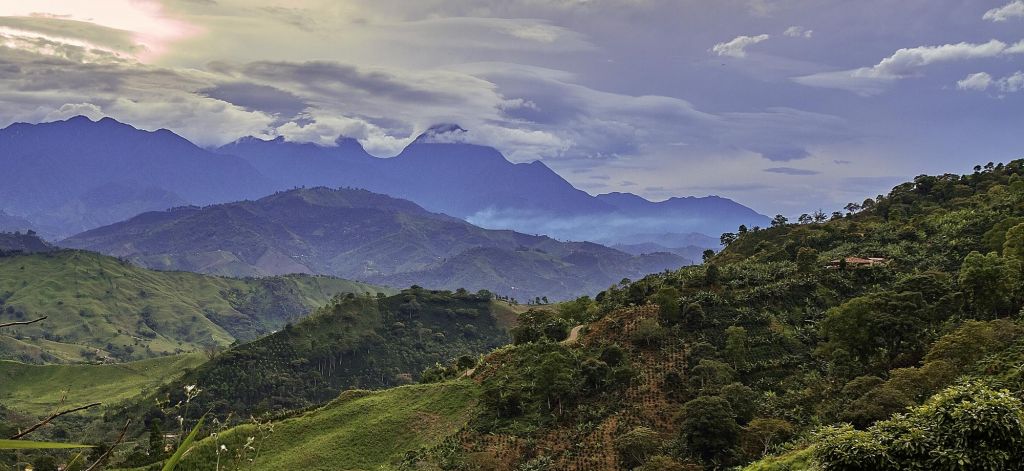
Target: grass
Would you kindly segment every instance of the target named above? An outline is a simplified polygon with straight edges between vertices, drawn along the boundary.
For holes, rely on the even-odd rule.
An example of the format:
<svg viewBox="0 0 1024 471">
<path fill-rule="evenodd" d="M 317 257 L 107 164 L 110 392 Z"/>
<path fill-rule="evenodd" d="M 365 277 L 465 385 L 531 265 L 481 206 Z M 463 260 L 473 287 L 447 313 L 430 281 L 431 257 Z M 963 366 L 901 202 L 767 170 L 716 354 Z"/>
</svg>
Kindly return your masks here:
<svg viewBox="0 0 1024 471">
<path fill-rule="evenodd" d="M 0 321 L 29 319 L 46 315 L 47 321 L 29 326 L 6 329 L 3 334 L 20 342 L 0 341 L 0 358 L 31 362 L 77 362 L 103 358 L 133 360 L 198 350 L 207 345 L 227 345 L 236 340 L 249 340 L 278 329 L 325 303 L 336 293 L 376 291 L 382 290 L 373 286 L 329 277 L 293 276 L 253 279 L 234 279 L 179 272 L 158 272 L 137 267 L 114 258 L 83 251 L 61 251 L 55 253 L 0 257 Z"/>
<path fill-rule="evenodd" d="M 96 401 L 103 401 L 106 406 L 155 389 L 160 385 L 175 379 L 185 369 L 197 366 L 205 360 L 200 354 L 184 354 L 119 364 L 32 365 L 9 361 L 0 361 L 0 402 L 17 411 L 34 415 L 43 415 L 52 411 L 60 405 L 61 398 L 66 395 L 65 405 L 74 406 Z"/>
<path fill-rule="evenodd" d="M 346 391 L 337 399 L 320 408 L 273 424 L 273 430 L 263 441 L 255 425 L 247 424 L 227 430 L 216 439 L 209 437 L 197 443 L 191 452 L 178 466 L 179 471 L 215 469 L 217 447 L 224 445 L 229 451 L 221 454 L 221 469 L 292 469 L 309 471 L 324 470 L 393 470 L 406 452 L 433 446 L 455 433 L 467 423 L 473 413 L 479 394 L 477 383 L 465 380 L 442 383 L 405 386 L 376 392 L 362 391 Z M 242 449 L 248 437 L 257 437 L 252 446 L 259 449 L 258 457 L 255 450 L 249 450 L 246 457 L 255 458 L 251 464 L 245 459 L 237 468 L 233 456 Z"/>
</svg>

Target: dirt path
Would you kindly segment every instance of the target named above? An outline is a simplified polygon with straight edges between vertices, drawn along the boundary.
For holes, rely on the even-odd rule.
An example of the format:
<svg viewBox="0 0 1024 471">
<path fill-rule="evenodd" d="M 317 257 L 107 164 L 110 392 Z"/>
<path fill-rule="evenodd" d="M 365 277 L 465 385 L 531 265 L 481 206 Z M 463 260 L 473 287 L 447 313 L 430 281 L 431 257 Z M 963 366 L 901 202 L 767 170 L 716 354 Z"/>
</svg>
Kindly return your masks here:
<svg viewBox="0 0 1024 471">
<path fill-rule="evenodd" d="M 585 326 L 586 325 L 580 325 L 575 327 L 570 331 L 568 336 L 562 343 L 566 345 L 571 345 L 577 343 L 579 338 L 580 333 Z"/>
</svg>

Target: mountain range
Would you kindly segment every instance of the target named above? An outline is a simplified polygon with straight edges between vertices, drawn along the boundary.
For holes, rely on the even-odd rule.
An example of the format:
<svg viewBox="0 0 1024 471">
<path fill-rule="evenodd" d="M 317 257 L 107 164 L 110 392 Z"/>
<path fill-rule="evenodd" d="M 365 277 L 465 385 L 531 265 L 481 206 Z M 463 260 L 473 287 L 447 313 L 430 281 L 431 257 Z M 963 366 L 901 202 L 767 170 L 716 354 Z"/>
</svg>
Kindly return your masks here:
<svg viewBox="0 0 1024 471">
<path fill-rule="evenodd" d="M 635 256 L 594 243 L 560 241 L 544 236 L 528 235 L 512 231 L 483 229 L 453 217 L 431 212 L 411 202 L 363 190 L 316 188 L 287 190 L 256 200 L 197 207 L 190 206 L 142 214 L 126 221 L 84 232 L 59 243 L 64 246 L 85 249 L 125 258 L 150 268 L 235 276 L 261 276 L 294 273 L 327 274 L 393 286 L 421 285 L 429 288 L 486 290 L 520 299 L 540 297 L 562 299 L 582 293 L 597 292 L 621 280 L 686 265 L 691 262 L 669 252 Z"/>
<path fill-rule="evenodd" d="M 0 168 L 4 168 L 0 198 L 0 229 L 23 229 L 26 221 L 47 238 L 56 239 L 123 220 L 144 212 L 191 204 L 204 205 L 256 198 L 289 188 L 318 186 L 363 188 L 416 202 L 427 210 L 444 213 L 484 227 L 547 235 L 565 240 L 600 240 L 605 243 L 634 243 L 638 234 L 669 233 L 717 234 L 735 229 L 739 224 L 766 225 L 769 219 L 733 201 L 721 197 L 674 198 L 657 204 L 632 194 L 616 193 L 592 196 L 576 188 L 541 162 L 511 163 L 493 148 L 461 142 L 464 131 L 456 125 L 434 126 L 392 159 L 372 156 L 354 139 L 339 139 L 334 147 L 247 137 L 217 149 L 205 150 L 168 130 L 144 131 L 106 117 L 96 122 L 81 116 L 62 121 L 37 124 L 16 123 L 0 131 Z"/>
</svg>

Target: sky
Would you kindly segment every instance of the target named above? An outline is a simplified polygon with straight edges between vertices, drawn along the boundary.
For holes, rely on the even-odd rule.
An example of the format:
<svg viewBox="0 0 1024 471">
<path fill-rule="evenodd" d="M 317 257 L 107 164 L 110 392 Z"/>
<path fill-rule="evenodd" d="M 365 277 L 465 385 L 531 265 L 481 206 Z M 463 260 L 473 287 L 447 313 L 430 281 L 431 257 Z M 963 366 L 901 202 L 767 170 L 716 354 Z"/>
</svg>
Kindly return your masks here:
<svg viewBox="0 0 1024 471">
<path fill-rule="evenodd" d="M 888 191 L 893 185 L 923 173 L 966 173 L 975 165 L 1024 157 L 1024 0 L 522 0 L 89 0 L 0 0 L 0 124 L 52 121 L 78 115 L 109 116 L 144 129 L 168 128 L 203 146 L 216 146 L 250 135 L 332 145 L 339 136 L 356 138 L 375 156 L 392 157 L 432 124 L 455 123 L 468 130 L 466 140 L 496 147 L 514 162 L 542 161 L 578 187 L 593 194 L 625 190 L 657 201 L 674 196 L 724 195 L 766 214 L 829 210 Z"/>
</svg>

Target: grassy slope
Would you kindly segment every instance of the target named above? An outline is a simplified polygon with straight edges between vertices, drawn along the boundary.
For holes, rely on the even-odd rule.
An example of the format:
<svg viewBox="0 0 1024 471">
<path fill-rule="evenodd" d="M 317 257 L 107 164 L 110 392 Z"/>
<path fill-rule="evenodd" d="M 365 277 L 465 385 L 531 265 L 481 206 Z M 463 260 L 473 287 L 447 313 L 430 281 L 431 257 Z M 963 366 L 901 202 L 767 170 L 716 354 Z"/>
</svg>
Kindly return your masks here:
<svg viewBox="0 0 1024 471">
<path fill-rule="evenodd" d="M 226 345 L 237 339 L 249 339 L 276 329 L 327 301 L 336 293 L 374 291 L 379 289 L 365 284 L 324 277 L 289 277 L 245 280 L 213 277 L 180 272 L 157 272 L 136 267 L 113 258 L 82 251 L 63 251 L 58 253 L 0 257 L 0 299 L 4 299 L 0 321 L 49 315 L 45 322 L 31 326 L 8 329 L 4 334 L 15 339 L 0 337 L 0 356 L 25 361 L 80 361 L 95 356 L 115 356 L 122 359 L 137 359 L 185 351 L 194 351 L 204 345 Z"/>
<path fill-rule="evenodd" d="M 251 469 L 352 470 L 393 469 L 406 452 L 435 445 L 464 426 L 472 415 L 479 393 L 479 387 L 472 381 L 462 380 L 444 383 L 406 386 L 378 392 L 349 391 L 323 407 L 274 424 L 273 430 L 260 446 L 260 455 L 252 464 Z M 222 443 L 233 453 L 241 448 L 248 436 L 260 436 L 253 425 L 243 425 L 220 434 L 219 443 L 210 438 L 200 441 L 189 457 L 178 466 L 181 471 L 214 469 L 216 458 L 215 451 Z M 232 459 L 226 452 L 221 458 L 222 467 Z"/>
<path fill-rule="evenodd" d="M 39 415 L 51 412 L 59 405 L 62 396 L 66 396 L 65 404 L 72 406 L 99 400 L 111 404 L 151 390 L 175 378 L 187 368 L 194 368 L 205 360 L 200 354 L 186 354 L 119 364 L 94 365 L 88 364 L 66 365 L 30 365 L 9 361 L 0 361 L 0 402 L 24 413 Z"/>
</svg>

